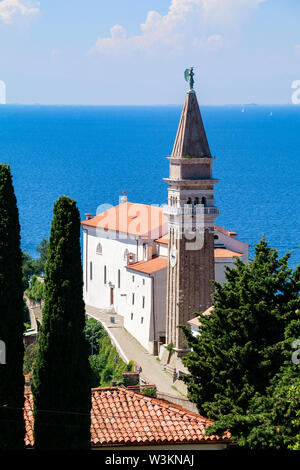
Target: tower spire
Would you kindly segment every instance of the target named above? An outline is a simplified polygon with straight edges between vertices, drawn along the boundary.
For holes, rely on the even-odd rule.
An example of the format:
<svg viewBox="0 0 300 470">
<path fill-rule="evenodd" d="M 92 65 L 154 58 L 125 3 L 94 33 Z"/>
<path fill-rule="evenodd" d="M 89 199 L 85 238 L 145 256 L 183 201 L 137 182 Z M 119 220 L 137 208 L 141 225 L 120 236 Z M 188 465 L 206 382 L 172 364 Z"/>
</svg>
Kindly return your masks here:
<svg viewBox="0 0 300 470">
<path fill-rule="evenodd" d="M 185 354 L 187 348 L 184 335 L 178 325 L 185 325 L 193 317 L 195 312 L 203 312 L 211 305 L 213 288 L 214 273 L 214 220 L 218 215 L 218 209 L 214 204 L 214 186 L 218 181 L 212 176 L 212 167 L 214 159 L 211 155 L 196 95 L 193 89 L 193 76 L 190 70 L 186 70 L 185 77 L 191 86 L 187 94 L 178 129 L 172 154 L 168 159 L 170 164 L 169 178 L 163 178 L 168 184 L 168 203 L 164 212 L 168 217 L 168 252 L 169 256 L 166 319 L 166 344 L 173 344 L 175 353 L 170 364 L 167 352 L 162 359 L 171 370 L 178 369 L 181 356 Z"/>
<path fill-rule="evenodd" d="M 208 143 L 196 94 L 192 87 L 194 82 L 193 78 L 194 74 L 192 68 L 185 71 L 185 79 L 190 83 L 190 89 L 187 93 L 179 124 L 177 133 L 172 153 L 172 157 L 182 158 L 187 156 L 200 158 L 203 157 L 211 157 L 210 149 Z"/>
</svg>

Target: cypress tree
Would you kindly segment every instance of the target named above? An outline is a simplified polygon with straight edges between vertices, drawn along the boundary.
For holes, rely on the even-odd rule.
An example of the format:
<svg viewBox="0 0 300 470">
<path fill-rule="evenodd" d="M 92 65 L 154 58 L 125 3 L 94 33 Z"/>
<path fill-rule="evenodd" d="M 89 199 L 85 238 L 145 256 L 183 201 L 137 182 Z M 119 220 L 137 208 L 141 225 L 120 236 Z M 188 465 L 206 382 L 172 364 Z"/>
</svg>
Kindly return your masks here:
<svg viewBox="0 0 300 470">
<path fill-rule="evenodd" d="M 0 163 L 0 337 L 2 353 L 0 359 L 0 449 L 21 449 L 24 445 L 24 424 L 23 419 L 24 393 L 23 360 L 24 350 L 23 341 L 24 321 L 23 317 L 24 311 L 22 273 L 22 253 L 20 247 L 20 231 L 18 209 L 9 166 Z"/>
<path fill-rule="evenodd" d="M 75 201 L 62 195 L 55 204 L 50 237 L 48 257 L 45 271 L 45 299 L 42 323 L 38 346 L 38 355 L 34 365 L 33 382 L 32 389 L 34 400 L 34 436 L 36 449 L 88 449 L 90 445 L 90 419 L 91 397 L 89 362 L 88 361 L 89 347 L 84 335 L 85 319 L 85 309 L 83 299 L 83 280 L 80 247 L 80 217 Z"/>
<path fill-rule="evenodd" d="M 293 443 L 298 430 L 296 425 L 292 431 L 291 421 L 297 419 L 296 406 L 291 404 L 287 396 L 287 392 L 299 373 L 299 366 L 292 362 L 292 342 L 300 338 L 300 327 L 299 270 L 293 271 L 288 267 L 289 253 L 279 260 L 277 250 L 269 247 L 263 238 L 255 250 L 255 259 L 247 265 L 237 259 L 235 268 L 226 270 L 227 283 L 223 285 L 215 282 L 214 311 L 208 316 L 199 315 L 200 322 L 199 335 L 195 338 L 187 328 L 183 327 L 188 343 L 192 350 L 183 360 L 190 373 L 183 378 L 187 384 L 190 399 L 196 403 L 200 413 L 214 420 L 214 426 L 210 427 L 209 432 L 216 432 L 222 435 L 228 428 L 238 445 L 252 449 L 267 448 L 286 448 Z"/>
</svg>

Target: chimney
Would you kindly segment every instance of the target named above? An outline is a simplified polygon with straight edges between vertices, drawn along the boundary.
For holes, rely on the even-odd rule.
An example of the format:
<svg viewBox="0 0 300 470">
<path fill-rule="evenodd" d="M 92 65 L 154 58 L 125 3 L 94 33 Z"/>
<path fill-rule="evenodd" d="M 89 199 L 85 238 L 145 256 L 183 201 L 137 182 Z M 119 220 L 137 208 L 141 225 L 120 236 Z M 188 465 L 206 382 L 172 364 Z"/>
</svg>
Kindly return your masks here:
<svg viewBox="0 0 300 470">
<path fill-rule="evenodd" d="M 86 213 L 85 216 L 86 216 L 86 220 L 90 220 L 92 218 L 92 214 L 88 213 Z"/>
<path fill-rule="evenodd" d="M 120 197 L 120 203 L 126 203 L 128 200 L 126 193 L 126 191 L 123 191 L 123 195 L 124 196 Z"/>
</svg>

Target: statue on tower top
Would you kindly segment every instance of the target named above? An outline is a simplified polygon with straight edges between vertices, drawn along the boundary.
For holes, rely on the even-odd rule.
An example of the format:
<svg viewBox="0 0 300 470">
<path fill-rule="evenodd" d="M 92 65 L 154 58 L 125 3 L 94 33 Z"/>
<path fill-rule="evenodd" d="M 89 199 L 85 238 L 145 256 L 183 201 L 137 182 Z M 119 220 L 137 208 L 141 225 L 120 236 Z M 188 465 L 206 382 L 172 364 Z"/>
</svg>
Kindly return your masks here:
<svg viewBox="0 0 300 470">
<path fill-rule="evenodd" d="M 194 84 L 194 76 L 193 67 L 189 68 L 191 69 L 186 69 L 184 73 L 184 76 L 185 80 L 189 83 L 190 89 L 189 91 L 195 91 L 193 90 Z"/>
</svg>

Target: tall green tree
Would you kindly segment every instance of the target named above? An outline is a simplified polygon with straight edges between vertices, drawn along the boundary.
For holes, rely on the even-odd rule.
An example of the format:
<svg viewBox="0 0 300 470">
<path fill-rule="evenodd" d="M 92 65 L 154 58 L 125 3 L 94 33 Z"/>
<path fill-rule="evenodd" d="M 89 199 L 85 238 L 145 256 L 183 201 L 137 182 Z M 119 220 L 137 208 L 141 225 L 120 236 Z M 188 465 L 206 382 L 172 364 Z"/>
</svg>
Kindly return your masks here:
<svg viewBox="0 0 300 470">
<path fill-rule="evenodd" d="M 2 351 L 2 360 L 0 360 L 0 449 L 21 449 L 24 445 L 24 427 L 23 418 L 24 392 L 23 359 L 24 352 L 23 341 L 23 317 L 24 313 L 22 271 L 22 253 L 20 247 L 20 234 L 19 217 L 10 168 L 4 164 L 0 164 L 0 339 L 5 345 Z"/>
<path fill-rule="evenodd" d="M 227 284 L 215 283 L 214 309 L 210 316 L 200 315 L 199 336 L 194 337 L 187 328 L 183 327 L 188 343 L 192 350 L 183 360 L 190 373 L 184 379 L 187 385 L 190 399 L 196 403 L 200 413 L 214 420 L 214 425 L 209 431 L 221 434 L 229 428 L 234 441 L 240 446 L 253 449 L 266 448 L 285 449 L 294 442 L 297 432 L 297 426 L 291 427 L 290 422 L 297 419 L 296 412 L 297 405 L 291 403 L 287 397 L 288 389 L 299 372 L 299 365 L 292 363 L 292 342 L 300 338 L 300 327 L 299 270 L 293 271 L 288 267 L 289 253 L 279 260 L 277 250 L 268 246 L 264 239 L 255 247 L 255 259 L 247 265 L 237 259 L 234 269 L 226 269 Z"/>
<path fill-rule="evenodd" d="M 36 249 L 40 256 L 39 257 L 36 261 L 37 269 L 38 273 L 44 273 L 45 271 L 45 267 L 48 255 L 49 249 L 49 242 L 47 238 L 43 238 L 40 243 L 40 244 Z"/>
<path fill-rule="evenodd" d="M 63 196 L 58 199 L 54 207 L 54 215 L 51 227 L 49 250 L 46 266 L 45 285 L 45 302 L 43 310 L 43 318 L 38 346 L 38 355 L 34 365 L 33 382 L 32 390 L 34 399 L 34 416 L 35 422 L 34 429 L 35 449 L 88 449 L 90 445 L 90 419 L 91 397 L 89 361 L 89 346 L 84 336 L 85 318 L 85 311 L 83 299 L 83 282 L 80 247 L 80 216 L 75 201 Z"/>
</svg>

